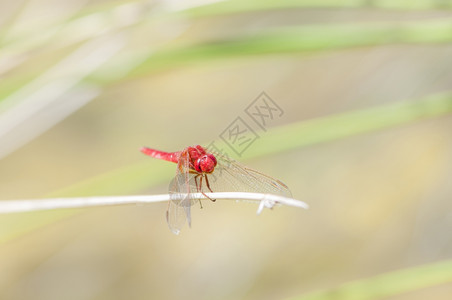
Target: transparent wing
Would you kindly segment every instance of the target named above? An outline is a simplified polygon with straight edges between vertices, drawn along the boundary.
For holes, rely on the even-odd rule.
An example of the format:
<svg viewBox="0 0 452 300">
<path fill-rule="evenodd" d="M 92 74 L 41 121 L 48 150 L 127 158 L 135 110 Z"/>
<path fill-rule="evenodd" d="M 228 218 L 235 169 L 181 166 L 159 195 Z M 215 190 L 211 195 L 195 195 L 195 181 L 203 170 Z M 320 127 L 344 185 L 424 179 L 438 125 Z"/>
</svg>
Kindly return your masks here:
<svg viewBox="0 0 452 300">
<path fill-rule="evenodd" d="M 267 193 L 291 198 L 292 195 L 288 187 L 282 182 L 269 176 L 240 164 L 233 159 L 218 153 L 212 152 L 212 154 L 217 158 L 217 165 L 213 173 L 208 175 L 209 177 L 209 183 L 213 192 L 246 192 Z"/>
<path fill-rule="evenodd" d="M 168 225 L 173 233 L 178 234 L 187 220 L 189 225 L 191 227 L 191 207 L 198 199 L 192 199 L 192 193 L 196 191 L 196 186 L 194 182 L 194 175 L 190 173 L 190 161 L 188 153 L 185 149 L 181 154 L 177 166 L 176 175 L 169 185 L 169 189 L 170 199 L 166 216 Z"/>
<path fill-rule="evenodd" d="M 247 192 L 266 193 L 288 197 L 292 197 L 291 193 L 287 186 L 280 181 L 269 176 L 240 164 L 233 159 L 215 152 L 210 152 L 217 158 L 217 166 L 212 174 L 206 174 L 206 182 L 201 185 L 202 190 L 198 190 L 197 174 L 193 174 L 190 167 L 190 158 L 187 149 L 181 152 L 177 167 L 176 175 L 170 184 L 169 191 L 171 198 L 168 205 L 167 218 L 168 225 L 173 233 L 178 234 L 187 220 L 190 227 L 191 225 L 191 206 L 199 200 L 193 197 L 193 193 L 204 192 L 209 192 L 209 187 L 214 192 Z"/>
</svg>

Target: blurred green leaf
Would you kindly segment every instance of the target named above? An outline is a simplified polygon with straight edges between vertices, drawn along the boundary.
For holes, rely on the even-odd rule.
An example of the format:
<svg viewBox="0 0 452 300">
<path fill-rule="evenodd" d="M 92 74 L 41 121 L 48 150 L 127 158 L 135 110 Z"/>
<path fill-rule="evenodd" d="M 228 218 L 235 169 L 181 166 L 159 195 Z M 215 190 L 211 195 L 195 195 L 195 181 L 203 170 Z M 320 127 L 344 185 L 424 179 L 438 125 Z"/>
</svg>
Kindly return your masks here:
<svg viewBox="0 0 452 300">
<path fill-rule="evenodd" d="M 182 12 L 185 14 L 198 17 L 205 16 L 211 16 L 238 13 L 254 12 L 258 11 L 299 8 L 375 8 L 383 9 L 406 10 L 441 9 L 448 9 L 452 8 L 452 2 L 448 1 L 420 0 L 415 1 L 405 0 L 377 0 L 373 1 L 361 0 L 346 0 L 342 1 L 334 0 L 293 0 L 283 1 L 261 0 L 241 1 L 234 0 L 230 1 L 222 1 L 208 5 L 200 6 Z"/>
<path fill-rule="evenodd" d="M 443 115 L 452 113 L 452 93 L 444 93 L 428 96 L 422 99 L 398 102 L 361 110 L 352 111 L 340 114 L 328 116 L 291 124 L 275 128 L 265 134 L 265 138 L 260 139 L 259 143 L 259 147 L 251 147 L 244 153 L 243 158 L 253 158 L 272 154 L 293 149 L 349 137 L 356 135 L 385 129 L 408 123 L 436 117 Z"/>
<path fill-rule="evenodd" d="M 198 45 L 192 45 L 183 47 L 160 49 L 160 51 L 150 53 L 147 58 L 125 78 L 145 75 L 151 72 L 203 62 L 215 59 L 223 59 L 242 56 L 249 56 L 294 53 L 309 53 L 357 47 L 402 44 L 435 44 L 452 42 L 452 21 L 448 19 L 411 22 L 347 24 L 313 25 L 308 25 L 297 27 L 269 29 L 264 31 L 242 34 L 228 40 L 213 41 Z M 92 78 L 101 82 L 105 80 L 93 74 Z M 118 65 L 112 65 L 106 67 L 119 68 Z M 118 60 L 116 64 L 122 63 Z"/>
<path fill-rule="evenodd" d="M 401 44 L 438 44 L 452 42 L 452 21 L 448 19 L 420 20 L 414 22 L 395 22 L 348 24 L 309 25 L 286 28 L 274 28 L 253 32 L 239 33 L 231 38 L 204 42 L 199 44 L 180 46 L 162 46 L 145 50 L 125 49 L 89 75 L 84 81 L 102 88 L 120 81 L 148 75 L 159 71 L 204 63 L 214 60 L 222 60 L 240 57 L 263 55 L 274 55 L 304 53 L 302 54 L 360 47 L 377 46 Z M 0 101 L 18 90 L 34 76 L 38 77 L 47 70 L 42 68 L 33 70 L 34 74 L 26 74 L 19 72 L 15 75 L 8 78 L 4 85 L 0 86 Z M 145 28 L 149 26 L 158 26 L 158 24 L 150 22 L 135 25 Z M 60 35 L 55 35 L 56 40 L 61 35 L 65 35 L 64 27 L 58 31 Z M 46 41 L 46 46 L 51 45 L 52 41 Z M 73 43 L 81 43 L 76 38 Z M 56 50 L 60 47 L 55 41 Z M 93 38 L 83 41 L 88 43 Z M 118 26 L 118 31 L 123 30 Z"/>
<path fill-rule="evenodd" d="M 387 299 L 387 297 L 398 295 L 409 292 L 446 283 L 452 282 L 452 261 L 449 260 L 440 262 L 392 272 L 361 280 L 350 282 L 342 285 L 336 288 L 319 291 L 298 297 L 290 298 L 292 300 L 368 300 Z"/>
</svg>

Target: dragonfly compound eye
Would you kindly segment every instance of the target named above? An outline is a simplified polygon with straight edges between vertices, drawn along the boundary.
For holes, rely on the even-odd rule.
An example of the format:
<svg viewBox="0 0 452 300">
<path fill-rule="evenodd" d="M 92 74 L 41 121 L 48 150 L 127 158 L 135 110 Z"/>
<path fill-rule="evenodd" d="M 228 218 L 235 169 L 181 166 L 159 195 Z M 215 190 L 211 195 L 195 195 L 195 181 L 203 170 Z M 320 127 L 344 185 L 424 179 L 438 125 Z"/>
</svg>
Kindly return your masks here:
<svg viewBox="0 0 452 300">
<path fill-rule="evenodd" d="M 208 158 L 213 161 L 214 165 L 214 168 L 217 164 L 217 161 L 214 155 L 210 154 L 207 154 Z"/>
<path fill-rule="evenodd" d="M 213 172 L 214 169 L 216 165 L 216 161 L 215 157 L 212 156 L 214 155 L 204 155 L 198 159 L 195 165 L 195 169 L 196 168 L 198 172 L 209 173 Z"/>
</svg>

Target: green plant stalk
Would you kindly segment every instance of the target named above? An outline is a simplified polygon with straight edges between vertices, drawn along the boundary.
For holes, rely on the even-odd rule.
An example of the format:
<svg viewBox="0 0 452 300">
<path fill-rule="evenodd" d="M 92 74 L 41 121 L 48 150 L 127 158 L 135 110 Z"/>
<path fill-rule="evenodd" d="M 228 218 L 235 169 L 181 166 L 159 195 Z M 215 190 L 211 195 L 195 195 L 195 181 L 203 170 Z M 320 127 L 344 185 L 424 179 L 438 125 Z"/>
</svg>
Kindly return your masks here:
<svg viewBox="0 0 452 300">
<path fill-rule="evenodd" d="M 386 299 L 389 297 L 425 288 L 452 282 L 452 260 L 444 261 L 416 267 L 394 271 L 389 273 L 378 275 L 373 277 L 346 283 L 336 288 L 323 290 L 310 293 L 300 296 L 291 298 L 287 300 L 371 300 Z"/>
</svg>

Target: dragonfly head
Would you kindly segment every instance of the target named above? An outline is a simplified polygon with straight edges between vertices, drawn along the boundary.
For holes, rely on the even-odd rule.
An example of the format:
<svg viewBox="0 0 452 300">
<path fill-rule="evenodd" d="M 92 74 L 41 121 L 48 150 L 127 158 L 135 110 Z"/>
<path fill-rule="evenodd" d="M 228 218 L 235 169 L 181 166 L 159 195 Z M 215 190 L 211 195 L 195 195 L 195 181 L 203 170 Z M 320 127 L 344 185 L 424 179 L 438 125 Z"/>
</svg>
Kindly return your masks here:
<svg viewBox="0 0 452 300">
<path fill-rule="evenodd" d="M 204 173 L 212 173 L 216 165 L 217 165 L 217 161 L 214 155 L 210 154 L 205 154 L 196 160 L 195 165 L 195 169 L 197 172 Z"/>
</svg>

